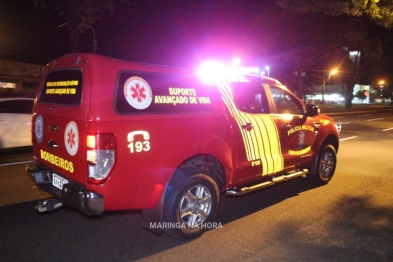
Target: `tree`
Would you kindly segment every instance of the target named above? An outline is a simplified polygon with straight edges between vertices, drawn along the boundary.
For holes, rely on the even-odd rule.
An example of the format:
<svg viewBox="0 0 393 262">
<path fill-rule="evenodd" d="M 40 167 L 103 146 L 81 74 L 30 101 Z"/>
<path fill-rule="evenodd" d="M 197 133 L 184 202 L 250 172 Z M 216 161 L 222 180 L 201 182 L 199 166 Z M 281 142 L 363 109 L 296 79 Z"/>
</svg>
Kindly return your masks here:
<svg viewBox="0 0 393 262">
<path fill-rule="evenodd" d="M 259 50 L 254 51 L 262 56 L 271 56 L 275 54 L 280 57 L 280 64 L 289 64 L 291 65 L 284 77 L 300 98 L 304 99 L 304 84 L 309 81 L 303 73 L 311 70 L 317 65 L 322 64 L 321 61 L 329 60 L 339 47 L 338 37 L 337 34 L 341 26 L 341 18 L 332 19 L 324 15 L 312 13 L 302 14 L 302 13 L 290 11 L 273 6 L 262 8 L 255 20 L 252 34 L 256 37 L 259 44 Z M 333 65 L 329 65 L 329 68 L 324 68 L 325 71 L 330 70 Z M 319 73 L 322 78 L 323 75 L 323 69 Z"/>
<path fill-rule="evenodd" d="M 81 32 L 88 28 L 94 23 L 98 20 L 102 18 L 102 16 L 106 11 L 113 15 L 114 7 L 114 0 L 34 0 L 35 5 L 44 8 L 48 8 L 50 7 L 57 11 L 59 15 L 65 17 L 65 24 L 67 27 L 68 33 L 70 37 L 70 41 L 69 43 L 71 52 L 77 52 L 79 47 L 79 36 Z M 128 3 L 128 0 L 119 0 L 123 3 Z"/>
<path fill-rule="evenodd" d="M 362 20 L 358 18 L 349 18 L 347 22 L 343 25 L 342 38 L 340 39 L 341 51 L 337 54 L 340 61 L 339 69 L 341 73 L 341 79 L 346 84 L 345 107 L 352 108 L 353 91 L 355 84 L 365 83 L 366 84 L 370 83 L 370 78 L 372 74 L 376 72 L 383 53 L 382 43 L 379 39 L 370 37 L 369 26 Z"/>
<path fill-rule="evenodd" d="M 392 12 L 384 9 L 393 8 L 393 0 L 380 3 L 376 0 L 372 1 L 364 0 L 360 1 L 356 0 L 347 1 L 339 0 L 328 1 L 322 0 L 309 1 L 305 0 L 278 0 L 277 4 L 282 7 L 290 10 L 299 11 L 299 13 L 313 13 L 321 15 L 330 15 L 331 18 L 340 17 L 346 22 L 342 23 L 340 28 L 333 28 L 330 30 L 337 30 L 335 37 L 338 44 L 340 44 L 340 48 L 329 54 L 337 56 L 337 61 L 342 78 L 346 85 L 346 108 L 352 107 L 353 89 L 355 84 L 367 80 L 371 73 L 376 70 L 376 65 L 378 65 L 383 52 L 381 41 L 370 36 L 369 27 L 371 26 L 358 16 L 367 17 L 380 25 L 389 26 L 393 25 L 392 17 L 385 15 Z M 356 51 L 355 55 L 350 56 L 351 52 Z M 344 15 L 343 14 L 349 15 L 349 17 Z"/>
<path fill-rule="evenodd" d="M 362 100 L 362 105 L 364 100 L 365 99 L 368 97 L 365 95 L 365 92 L 361 90 L 359 90 L 355 95 L 355 97 L 360 98 L 358 99 Z"/>
<path fill-rule="evenodd" d="M 393 27 L 393 0 L 315 0 L 311 1 L 307 0 L 277 0 L 276 2 L 279 6 L 297 11 L 306 12 L 316 12 L 323 13 L 327 15 L 334 15 L 336 16 L 344 14 L 351 16 L 361 16 L 369 19 L 379 25 L 385 27 Z"/>
</svg>

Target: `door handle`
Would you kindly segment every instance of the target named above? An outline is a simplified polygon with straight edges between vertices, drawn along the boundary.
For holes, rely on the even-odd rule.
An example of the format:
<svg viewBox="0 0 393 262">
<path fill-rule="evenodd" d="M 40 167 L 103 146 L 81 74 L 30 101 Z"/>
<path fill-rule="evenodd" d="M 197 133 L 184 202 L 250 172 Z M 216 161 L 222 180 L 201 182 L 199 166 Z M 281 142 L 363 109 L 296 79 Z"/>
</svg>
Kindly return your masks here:
<svg viewBox="0 0 393 262">
<path fill-rule="evenodd" d="M 49 125 L 49 129 L 53 131 L 58 131 L 58 126 L 53 125 Z"/>
<path fill-rule="evenodd" d="M 57 149 L 58 148 L 58 144 L 53 140 L 50 140 L 48 143 L 48 145 L 50 148 Z"/>
<path fill-rule="evenodd" d="M 292 127 L 292 125 L 288 123 L 286 123 L 281 126 L 286 129 L 291 129 Z"/>
<path fill-rule="evenodd" d="M 241 126 L 242 128 L 248 130 L 246 131 L 251 131 L 253 129 L 253 125 L 250 123 L 246 123 L 246 125 L 243 125 Z"/>
</svg>

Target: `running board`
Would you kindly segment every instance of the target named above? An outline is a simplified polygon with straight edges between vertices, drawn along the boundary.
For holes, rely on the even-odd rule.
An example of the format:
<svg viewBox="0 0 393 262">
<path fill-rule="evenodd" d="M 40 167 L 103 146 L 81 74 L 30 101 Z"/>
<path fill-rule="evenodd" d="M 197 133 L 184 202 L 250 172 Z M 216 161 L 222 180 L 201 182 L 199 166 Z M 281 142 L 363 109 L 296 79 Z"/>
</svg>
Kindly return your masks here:
<svg viewBox="0 0 393 262">
<path fill-rule="evenodd" d="M 309 170 L 305 170 L 301 171 L 298 171 L 294 173 L 286 174 L 280 176 L 274 177 L 270 180 L 255 184 L 238 188 L 233 188 L 226 191 L 226 195 L 233 196 L 238 196 L 253 192 L 276 184 L 282 182 L 290 180 L 298 177 L 305 176 L 308 171 Z"/>
</svg>

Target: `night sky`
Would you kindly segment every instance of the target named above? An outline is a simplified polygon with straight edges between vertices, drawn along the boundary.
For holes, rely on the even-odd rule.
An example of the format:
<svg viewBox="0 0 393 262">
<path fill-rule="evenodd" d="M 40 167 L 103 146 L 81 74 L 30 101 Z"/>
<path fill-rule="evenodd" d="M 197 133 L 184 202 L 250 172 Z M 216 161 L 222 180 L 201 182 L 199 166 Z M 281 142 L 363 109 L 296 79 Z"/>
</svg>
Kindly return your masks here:
<svg viewBox="0 0 393 262">
<path fill-rule="evenodd" d="M 280 59 L 278 54 L 270 54 L 272 57 L 258 57 L 258 51 L 263 45 L 258 38 L 254 36 L 250 27 L 254 21 L 255 15 L 268 6 L 279 9 L 274 0 L 130 0 L 130 7 L 116 2 L 113 16 L 106 12 L 102 19 L 93 24 L 96 33 L 98 45 L 97 53 L 124 60 L 161 64 L 192 68 L 201 61 L 211 58 L 221 59 L 229 62 L 236 56 L 241 57 L 243 65 L 263 67 L 268 64 L 275 68 L 286 65 Z M 10 60 L 44 65 L 54 59 L 70 52 L 69 43 L 69 38 L 66 27 L 58 28 L 58 26 L 66 22 L 64 18 L 58 15 L 56 11 L 50 8 L 44 9 L 35 6 L 32 0 L 0 0 L 0 59 Z M 384 68 L 384 78 L 393 72 L 391 60 L 393 52 L 391 34 L 393 29 L 379 29 L 389 41 L 385 41 L 386 50 L 382 64 Z M 79 52 L 93 52 L 93 39 L 91 30 L 87 30 L 81 35 Z"/>
<path fill-rule="evenodd" d="M 252 21 L 254 12 L 261 6 L 261 1 L 254 0 L 230 1 L 190 0 L 186 1 L 176 0 L 159 1 L 133 0 L 130 6 L 116 4 L 113 16 L 106 13 L 102 19 L 93 24 L 97 37 L 98 46 L 97 53 L 120 59 L 188 67 L 192 67 L 195 61 L 212 57 L 225 59 L 229 61 L 236 56 L 240 56 L 246 60 L 252 57 L 253 43 L 252 38 L 248 33 L 248 24 Z M 34 6 L 33 0 L 0 0 L 0 59 L 14 60 L 24 62 L 44 64 L 57 57 L 69 52 L 67 28 L 58 28 L 58 25 L 65 23 L 65 19 L 57 15 L 56 11 Z M 87 30 L 81 35 L 80 52 L 93 52 L 93 39 L 91 30 Z"/>
</svg>

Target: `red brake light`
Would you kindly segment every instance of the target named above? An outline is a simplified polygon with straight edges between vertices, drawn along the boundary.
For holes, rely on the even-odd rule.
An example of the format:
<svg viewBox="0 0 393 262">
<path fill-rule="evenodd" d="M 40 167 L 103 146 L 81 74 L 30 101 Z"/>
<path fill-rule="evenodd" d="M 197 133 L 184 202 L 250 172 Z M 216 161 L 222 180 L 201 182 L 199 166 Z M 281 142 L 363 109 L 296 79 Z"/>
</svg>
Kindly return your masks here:
<svg viewBox="0 0 393 262">
<path fill-rule="evenodd" d="M 88 176 L 88 182 L 95 184 L 100 184 L 104 183 L 108 179 L 115 164 L 115 158 L 116 140 L 114 134 L 89 134 L 86 138 L 87 154 Z"/>
</svg>

